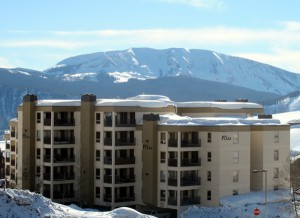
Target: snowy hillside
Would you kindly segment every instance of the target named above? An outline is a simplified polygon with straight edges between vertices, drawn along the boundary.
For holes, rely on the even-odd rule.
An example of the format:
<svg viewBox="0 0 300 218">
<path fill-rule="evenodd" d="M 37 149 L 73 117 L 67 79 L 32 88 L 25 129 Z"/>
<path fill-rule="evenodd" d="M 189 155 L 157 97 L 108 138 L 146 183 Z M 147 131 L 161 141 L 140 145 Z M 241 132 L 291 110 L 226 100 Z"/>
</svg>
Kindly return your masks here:
<svg viewBox="0 0 300 218">
<path fill-rule="evenodd" d="M 254 89 L 258 91 L 271 92 L 279 94 L 286 94 L 294 91 L 300 88 L 300 75 L 289 72 L 272 66 L 241 58 L 226 55 L 211 51 L 196 49 L 187 50 L 180 48 L 174 48 L 159 50 L 148 48 L 133 48 L 129 50 L 102 52 L 77 56 L 65 59 L 54 66 L 43 72 L 48 75 L 53 75 L 65 81 L 74 81 L 82 79 L 93 81 L 97 81 L 97 74 L 107 74 L 114 78 L 116 82 L 126 82 L 131 78 L 142 80 L 153 78 L 176 76 L 189 76 L 211 81 L 216 81 Z"/>
</svg>

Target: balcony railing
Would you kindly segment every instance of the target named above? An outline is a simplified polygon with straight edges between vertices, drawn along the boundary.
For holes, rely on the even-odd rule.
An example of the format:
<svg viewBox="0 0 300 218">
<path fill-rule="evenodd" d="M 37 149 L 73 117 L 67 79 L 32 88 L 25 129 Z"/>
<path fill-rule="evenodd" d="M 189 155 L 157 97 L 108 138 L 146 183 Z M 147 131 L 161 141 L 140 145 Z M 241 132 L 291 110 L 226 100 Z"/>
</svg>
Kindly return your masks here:
<svg viewBox="0 0 300 218">
<path fill-rule="evenodd" d="M 115 202 L 117 203 L 120 202 L 124 202 L 135 201 L 135 196 L 128 196 L 120 197 L 116 196 L 115 198 Z"/>
<path fill-rule="evenodd" d="M 75 144 L 75 137 L 73 136 L 69 137 L 54 137 L 54 144 Z"/>
<path fill-rule="evenodd" d="M 104 175 L 104 183 L 112 184 L 112 176 L 110 175 Z"/>
<path fill-rule="evenodd" d="M 188 179 L 184 177 L 181 177 L 180 184 L 182 186 L 188 186 L 201 185 L 201 180 L 198 176 L 198 178 L 192 178 L 192 179 L 190 178 Z"/>
<path fill-rule="evenodd" d="M 51 126 L 51 118 L 48 118 L 44 119 L 44 125 L 47 126 Z"/>
<path fill-rule="evenodd" d="M 108 119 L 104 120 L 104 127 L 112 127 L 112 120 L 111 119 Z"/>
<path fill-rule="evenodd" d="M 120 157 L 118 158 L 116 158 L 115 161 L 115 165 L 124 165 L 131 164 L 135 164 L 135 157 L 122 158 Z"/>
<path fill-rule="evenodd" d="M 135 127 L 136 126 L 136 122 L 134 121 L 130 121 L 132 122 L 115 122 L 115 126 L 118 127 Z"/>
<path fill-rule="evenodd" d="M 116 184 L 127 183 L 134 183 L 135 181 L 135 176 L 116 176 L 115 178 L 115 182 Z"/>
<path fill-rule="evenodd" d="M 115 145 L 118 146 L 126 146 L 135 145 L 136 143 L 135 144 L 135 139 L 121 140 L 117 139 Z"/>
<path fill-rule="evenodd" d="M 65 191 L 54 191 L 53 194 L 53 198 L 56 199 L 60 199 L 64 200 L 62 199 L 74 198 L 75 196 L 75 192 L 73 191 L 63 192 Z"/>
<path fill-rule="evenodd" d="M 51 137 L 45 136 L 44 139 L 44 144 L 51 144 Z"/>
<path fill-rule="evenodd" d="M 182 140 L 181 143 L 181 147 L 201 147 L 201 141 L 194 141 Z"/>
<path fill-rule="evenodd" d="M 168 185 L 171 186 L 177 186 L 178 182 L 177 183 L 178 180 L 174 178 L 168 178 Z"/>
<path fill-rule="evenodd" d="M 200 196 L 197 196 L 193 197 L 184 197 L 180 199 L 180 205 L 182 206 L 193 205 L 200 204 Z"/>
<path fill-rule="evenodd" d="M 168 142 L 168 146 L 171 147 L 178 147 L 178 141 L 174 139 L 170 139 Z"/>
<path fill-rule="evenodd" d="M 55 172 L 53 180 L 54 179 L 55 181 L 70 180 L 74 180 L 75 178 L 75 173 L 69 174 L 71 173 L 67 174 L 63 174 L 65 173 L 56 174 Z"/>
<path fill-rule="evenodd" d="M 171 197 L 169 197 L 168 200 L 168 204 L 170 205 L 177 206 L 177 198 Z"/>
<path fill-rule="evenodd" d="M 181 159 L 181 167 L 185 167 L 196 166 L 201 166 L 201 158 L 197 158 L 199 159 Z"/>
<path fill-rule="evenodd" d="M 108 146 L 112 146 L 112 138 L 104 138 L 104 145 Z"/>
<path fill-rule="evenodd" d="M 104 157 L 104 164 L 111 165 L 112 163 L 112 158 L 110 157 Z"/>
<path fill-rule="evenodd" d="M 112 195 L 110 194 L 104 194 L 104 199 L 103 197 L 104 202 L 112 202 Z"/>
<path fill-rule="evenodd" d="M 178 159 L 173 158 L 169 158 L 171 159 L 168 159 L 168 166 L 177 167 L 178 165 Z"/>
<path fill-rule="evenodd" d="M 75 126 L 75 119 L 69 119 L 63 120 L 59 119 L 55 119 L 54 122 L 54 126 Z"/>
<path fill-rule="evenodd" d="M 75 162 L 75 155 L 73 155 L 69 157 L 68 156 L 54 155 L 54 163 L 66 163 Z"/>
</svg>

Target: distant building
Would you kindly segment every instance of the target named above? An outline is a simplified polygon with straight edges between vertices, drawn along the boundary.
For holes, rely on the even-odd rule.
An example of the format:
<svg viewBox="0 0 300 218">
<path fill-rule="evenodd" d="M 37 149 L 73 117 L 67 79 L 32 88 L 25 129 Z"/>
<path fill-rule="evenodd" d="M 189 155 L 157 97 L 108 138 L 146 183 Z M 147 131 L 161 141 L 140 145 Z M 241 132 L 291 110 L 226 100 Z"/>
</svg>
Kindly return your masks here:
<svg viewBox="0 0 300 218">
<path fill-rule="evenodd" d="M 139 209 L 147 208 L 167 208 L 179 213 L 192 205 L 218 206 L 222 196 L 242 194 L 250 191 L 263 189 L 264 179 L 263 174 L 252 174 L 253 169 L 268 169 L 268 190 L 278 189 L 279 172 L 289 155 L 290 141 L 290 126 L 281 124 L 270 116 L 253 117 L 253 115 L 264 113 L 261 105 L 241 100 L 233 102 L 220 101 L 208 102 L 174 102 L 163 96 L 140 95 L 129 99 L 96 99 L 95 94 L 82 95 L 81 100 L 38 100 L 36 95 L 25 95 L 18 109 L 18 118 L 10 121 L 10 148 L 6 150 L 6 170 L 8 178 L 16 181 L 18 187 L 38 192 L 58 202 L 79 202 L 87 206 L 100 206 L 110 208 L 129 206 Z"/>
</svg>

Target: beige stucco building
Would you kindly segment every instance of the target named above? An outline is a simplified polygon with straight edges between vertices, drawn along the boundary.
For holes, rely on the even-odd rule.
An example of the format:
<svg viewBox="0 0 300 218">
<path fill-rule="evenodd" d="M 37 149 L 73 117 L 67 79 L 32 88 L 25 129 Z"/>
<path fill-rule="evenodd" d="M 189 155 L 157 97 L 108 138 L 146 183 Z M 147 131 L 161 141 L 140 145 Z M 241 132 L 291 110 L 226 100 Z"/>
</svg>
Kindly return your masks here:
<svg viewBox="0 0 300 218">
<path fill-rule="evenodd" d="M 263 174 L 253 174 L 253 170 L 267 169 L 268 175 L 268 190 L 278 189 L 277 180 L 284 161 L 288 158 L 290 146 L 290 128 L 269 116 L 253 117 L 264 112 L 261 105 L 242 100 L 231 102 L 218 101 L 210 102 L 174 102 L 163 96 L 142 95 L 127 99 L 96 99 L 95 94 L 82 95 L 81 100 L 38 100 L 36 95 L 26 95 L 18 109 L 18 118 L 10 122 L 10 148 L 6 151 L 15 162 L 15 166 L 6 161 L 10 168 L 6 175 L 11 179 L 15 179 L 18 187 L 38 192 L 58 202 L 78 202 L 83 205 L 113 208 L 124 206 L 131 206 L 143 211 L 148 208 L 157 210 L 170 209 L 178 213 L 193 205 L 217 206 L 223 196 L 240 194 L 263 189 Z M 15 147 L 16 154 L 12 152 L 12 143 Z"/>
</svg>

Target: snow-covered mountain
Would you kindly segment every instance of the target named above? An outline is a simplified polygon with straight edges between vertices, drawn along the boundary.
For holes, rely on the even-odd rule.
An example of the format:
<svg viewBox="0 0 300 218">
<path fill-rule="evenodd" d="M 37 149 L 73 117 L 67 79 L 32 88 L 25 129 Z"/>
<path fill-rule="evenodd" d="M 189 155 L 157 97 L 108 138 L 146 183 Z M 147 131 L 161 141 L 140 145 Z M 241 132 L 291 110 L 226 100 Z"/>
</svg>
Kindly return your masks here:
<svg viewBox="0 0 300 218">
<path fill-rule="evenodd" d="M 80 80 L 99 81 L 96 75 L 103 74 L 107 74 L 114 78 L 116 82 L 126 82 L 131 78 L 142 80 L 154 78 L 181 76 L 187 76 L 194 77 L 205 80 L 221 82 L 253 89 L 259 91 L 276 93 L 281 95 L 292 92 L 300 88 L 300 74 L 292 73 L 272 66 L 241 58 L 218 53 L 211 51 L 196 49 L 187 50 L 182 48 L 172 48 L 160 50 L 148 48 L 133 48 L 128 50 L 116 51 L 102 52 L 77 56 L 65 59 L 54 66 L 44 71 L 45 75 L 51 75 L 66 81 L 75 81 Z"/>
</svg>

